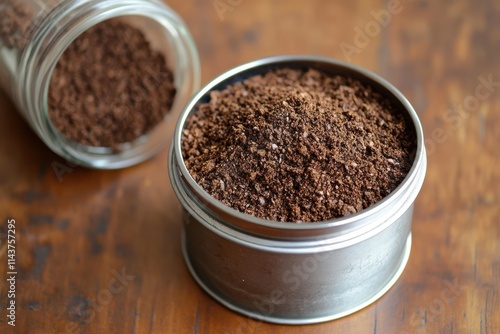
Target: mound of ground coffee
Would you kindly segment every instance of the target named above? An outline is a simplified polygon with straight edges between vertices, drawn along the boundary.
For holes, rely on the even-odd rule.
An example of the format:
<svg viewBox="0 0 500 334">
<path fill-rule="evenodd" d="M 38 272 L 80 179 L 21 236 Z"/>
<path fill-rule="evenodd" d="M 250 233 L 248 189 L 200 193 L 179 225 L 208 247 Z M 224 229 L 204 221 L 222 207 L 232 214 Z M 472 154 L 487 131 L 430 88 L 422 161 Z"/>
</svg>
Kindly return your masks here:
<svg viewBox="0 0 500 334">
<path fill-rule="evenodd" d="M 131 26 L 116 20 L 109 20 L 97 25 L 80 35 L 62 55 L 52 75 L 49 91 L 49 115 L 54 126 L 68 139 L 90 146 L 115 147 L 119 144 L 132 141 L 151 130 L 162 121 L 172 106 L 175 94 L 172 72 L 168 69 L 163 55 L 153 51 L 142 32 Z"/>
<path fill-rule="evenodd" d="M 375 204 L 396 188 L 408 173 L 415 155 L 415 131 L 388 101 L 369 86 L 351 78 L 327 75 L 316 70 L 281 69 L 234 84 L 221 91 L 213 91 L 209 102 L 201 105 L 186 121 L 182 139 L 182 150 L 186 165 L 193 178 L 211 195 L 226 205 L 247 214 L 275 221 L 298 222 L 317 222 L 351 214 Z"/>
</svg>

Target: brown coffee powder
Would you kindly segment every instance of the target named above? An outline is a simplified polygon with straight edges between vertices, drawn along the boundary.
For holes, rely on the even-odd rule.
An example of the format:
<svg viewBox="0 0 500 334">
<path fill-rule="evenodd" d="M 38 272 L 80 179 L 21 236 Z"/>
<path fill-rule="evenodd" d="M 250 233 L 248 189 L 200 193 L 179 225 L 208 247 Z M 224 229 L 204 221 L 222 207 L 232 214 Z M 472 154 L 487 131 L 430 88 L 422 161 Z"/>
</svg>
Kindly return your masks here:
<svg viewBox="0 0 500 334">
<path fill-rule="evenodd" d="M 131 26 L 116 20 L 108 20 L 93 27 L 77 38 L 64 53 L 58 62 L 51 79 L 49 94 L 49 114 L 53 124 L 66 138 L 82 144 L 92 146 L 115 147 L 119 144 L 132 141 L 147 133 L 160 123 L 171 108 L 175 94 L 172 72 L 167 67 L 163 55 L 153 51 L 142 32 Z"/>
<path fill-rule="evenodd" d="M 210 102 L 200 105 L 198 109 L 186 122 L 182 140 L 182 150 L 186 165 L 193 178 L 211 195 L 226 205 L 245 213 L 273 221 L 304 222 L 322 221 L 351 214 L 375 204 L 396 188 L 408 173 L 415 155 L 415 131 L 388 101 L 369 86 L 351 78 L 327 75 L 316 70 L 281 69 L 234 84 L 221 91 L 212 91 Z"/>
<path fill-rule="evenodd" d="M 0 1 L 0 16 L 1 20 L 0 29 L 0 37 L 4 44 L 8 48 L 15 48 L 22 49 L 30 32 L 30 28 L 33 23 L 33 20 L 36 15 L 33 9 L 20 1 L 12 0 Z"/>
</svg>

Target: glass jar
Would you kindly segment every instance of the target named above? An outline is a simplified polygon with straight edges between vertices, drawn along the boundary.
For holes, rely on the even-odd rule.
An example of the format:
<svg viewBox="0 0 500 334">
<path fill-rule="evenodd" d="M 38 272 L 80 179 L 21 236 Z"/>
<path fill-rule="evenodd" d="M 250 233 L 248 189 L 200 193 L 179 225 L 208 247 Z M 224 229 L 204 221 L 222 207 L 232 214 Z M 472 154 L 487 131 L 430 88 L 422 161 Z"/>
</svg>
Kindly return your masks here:
<svg viewBox="0 0 500 334">
<path fill-rule="evenodd" d="M 25 0 L 5 0 L 0 5 L 0 65 L 0 85 L 13 101 L 22 115 L 37 134 L 50 149 L 67 160 L 83 166 L 104 169 L 123 168 L 143 161 L 154 155 L 169 142 L 177 117 L 186 102 L 199 86 L 200 74 L 199 58 L 192 38 L 181 18 L 171 9 L 160 1 L 152 0 Z M 112 18 L 117 18 L 142 31 L 153 49 L 165 55 L 167 66 L 173 73 L 176 95 L 171 109 L 163 121 L 148 133 L 129 143 L 120 144 L 118 148 L 98 147 L 83 145 L 67 139 L 59 132 L 50 119 L 48 109 L 48 98 L 51 76 L 60 57 L 76 38 L 91 27 Z M 18 25 L 12 34 L 12 27 L 5 26 L 4 16 L 21 14 L 22 18 L 17 20 Z"/>
</svg>

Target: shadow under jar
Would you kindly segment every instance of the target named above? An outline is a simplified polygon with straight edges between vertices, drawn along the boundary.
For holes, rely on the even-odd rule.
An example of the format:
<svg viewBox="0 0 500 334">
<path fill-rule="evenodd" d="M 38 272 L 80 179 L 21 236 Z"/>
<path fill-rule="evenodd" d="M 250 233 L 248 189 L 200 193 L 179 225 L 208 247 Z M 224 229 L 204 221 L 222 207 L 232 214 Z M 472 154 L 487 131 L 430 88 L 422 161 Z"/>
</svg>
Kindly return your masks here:
<svg viewBox="0 0 500 334">
<path fill-rule="evenodd" d="M 193 277 L 211 296 L 232 310 L 264 321 L 286 324 L 306 324 L 327 321 L 348 315 L 372 303 L 388 291 L 400 276 L 408 260 L 411 246 L 411 230 L 413 203 L 423 183 L 426 167 L 426 159 L 422 129 L 416 113 L 405 97 L 392 85 L 374 73 L 353 65 L 332 59 L 312 56 L 277 56 L 248 63 L 232 69 L 211 81 L 194 96 L 182 112 L 177 125 L 169 158 L 169 175 L 173 188 L 183 207 L 183 249 L 185 260 Z M 182 134 L 190 115 L 197 112 L 199 105 L 208 102 L 212 91 L 220 91 L 228 86 L 259 74 L 280 68 L 315 69 L 328 74 L 351 77 L 371 87 L 391 102 L 413 128 L 416 151 L 411 169 L 397 188 L 376 204 L 349 216 L 319 222 L 299 224 L 266 220 L 240 212 L 221 203 L 207 193 L 191 176 L 183 160 Z"/>
<path fill-rule="evenodd" d="M 188 99 L 198 89 L 200 73 L 198 55 L 193 41 L 184 23 L 178 15 L 163 3 L 152 0 L 94 0 L 88 1 L 66 0 L 5 0 L 0 5 L 0 16 L 2 16 L 2 26 L 0 32 L 0 87 L 8 94 L 31 127 L 48 147 L 63 158 L 82 166 L 104 169 L 112 169 L 126 167 L 143 161 L 154 155 L 169 142 L 177 117 Z M 168 113 L 156 126 L 134 139 L 112 147 L 92 146 L 71 140 L 61 133 L 51 120 L 49 106 L 49 92 L 52 76 L 60 58 L 63 54 L 77 38 L 90 29 L 110 19 L 124 23 L 143 34 L 153 52 L 161 54 L 165 58 L 167 68 L 172 72 L 175 89 L 175 97 Z"/>
</svg>

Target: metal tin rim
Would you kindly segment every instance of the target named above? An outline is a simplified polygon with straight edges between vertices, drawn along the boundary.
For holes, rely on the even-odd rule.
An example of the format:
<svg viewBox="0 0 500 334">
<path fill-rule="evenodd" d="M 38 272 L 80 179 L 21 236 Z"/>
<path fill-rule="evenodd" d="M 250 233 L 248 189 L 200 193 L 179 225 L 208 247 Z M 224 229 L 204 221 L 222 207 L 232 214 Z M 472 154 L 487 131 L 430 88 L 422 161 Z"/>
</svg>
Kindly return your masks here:
<svg viewBox="0 0 500 334">
<path fill-rule="evenodd" d="M 192 97 L 181 113 L 174 134 L 172 146 L 171 158 L 177 161 L 177 168 L 184 182 L 201 201 L 225 216 L 233 217 L 238 220 L 248 222 L 255 226 L 292 232 L 311 231 L 322 233 L 325 229 L 342 228 L 367 219 L 381 213 L 405 193 L 412 192 L 412 202 L 420 189 L 423 179 L 415 181 L 420 171 L 425 171 L 426 161 L 422 127 L 415 111 L 404 95 L 391 84 L 377 74 L 355 65 L 334 59 L 322 57 L 305 55 L 289 55 L 287 56 L 277 56 L 260 59 L 238 66 L 225 72 L 214 79 Z M 417 145 L 416 155 L 412 167 L 403 181 L 393 192 L 374 205 L 355 214 L 348 216 L 315 223 L 301 224 L 270 221 L 245 214 L 225 205 L 214 198 L 198 185 L 185 166 L 181 151 L 181 140 L 182 132 L 186 119 L 199 101 L 204 96 L 219 84 L 240 73 L 263 66 L 285 64 L 291 62 L 296 62 L 308 64 L 312 67 L 316 64 L 332 65 L 346 69 L 377 83 L 394 96 L 404 107 L 414 126 L 415 130 Z"/>
<path fill-rule="evenodd" d="M 321 247 L 322 251 L 330 251 L 351 246 L 370 238 L 379 233 L 393 224 L 398 219 L 399 215 L 393 215 L 384 217 L 383 221 L 377 224 L 372 224 L 356 229 L 351 233 L 343 233 L 325 234 L 318 238 L 308 238 L 292 239 L 287 236 L 284 238 L 268 238 L 248 233 L 248 231 L 236 229 L 231 226 L 226 226 L 223 222 L 216 219 L 206 212 L 200 204 L 195 196 L 190 195 L 186 189 L 182 186 L 183 181 L 175 167 L 177 163 L 171 151 L 171 158 L 169 162 L 170 180 L 184 209 L 190 216 L 195 217 L 197 223 L 202 225 L 209 230 L 223 238 L 230 240 L 243 246 L 262 250 L 268 252 L 275 252 L 291 254 L 302 254 L 311 252 L 311 248 Z M 399 208 L 400 212 L 405 212 L 413 203 L 407 200 Z M 424 172 L 419 172 L 417 181 L 422 182 L 424 177 Z M 187 220 L 187 224 L 192 223 Z"/>
</svg>

